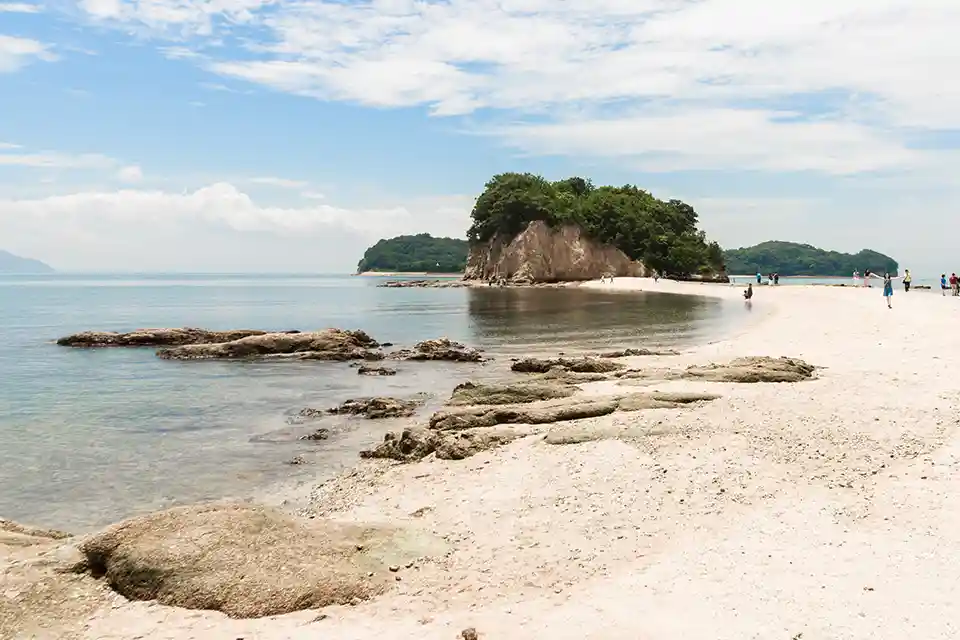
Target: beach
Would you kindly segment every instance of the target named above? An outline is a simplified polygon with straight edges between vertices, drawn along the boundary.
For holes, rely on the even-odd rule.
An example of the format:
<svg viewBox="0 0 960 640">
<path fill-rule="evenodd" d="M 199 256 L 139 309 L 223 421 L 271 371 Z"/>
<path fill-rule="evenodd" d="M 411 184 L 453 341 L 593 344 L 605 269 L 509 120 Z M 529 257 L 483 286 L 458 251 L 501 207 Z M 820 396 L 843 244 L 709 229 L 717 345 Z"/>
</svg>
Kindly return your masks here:
<svg viewBox="0 0 960 640">
<path fill-rule="evenodd" d="M 449 554 L 400 567 L 390 591 L 366 602 L 258 619 L 231 619 L 219 613 L 172 608 L 109 594 L 83 608 L 46 612 L 61 626 L 22 637 L 133 638 L 307 638 L 451 640 L 472 627 L 481 639 L 782 639 L 955 638 L 960 632 L 954 611 L 955 565 L 960 559 L 960 437 L 958 299 L 897 291 L 888 310 L 878 289 L 793 286 L 757 288 L 751 307 L 726 337 L 670 355 L 624 358 L 635 369 L 675 369 L 751 356 L 796 357 L 819 368 L 814 379 L 793 383 L 733 383 L 686 379 L 597 381 L 580 384 L 582 394 L 598 398 L 636 390 L 714 393 L 719 399 L 686 407 L 617 413 L 578 421 L 576 428 L 602 435 L 579 443 L 550 446 L 539 433 L 461 460 L 424 459 L 407 465 L 373 459 L 313 489 L 300 515 L 348 521 L 400 524 L 435 535 L 449 543 Z M 638 290 L 726 299 L 742 305 L 742 287 L 617 277 L 614 283 L 581 284 L 631 295 Z"/>
</svg>

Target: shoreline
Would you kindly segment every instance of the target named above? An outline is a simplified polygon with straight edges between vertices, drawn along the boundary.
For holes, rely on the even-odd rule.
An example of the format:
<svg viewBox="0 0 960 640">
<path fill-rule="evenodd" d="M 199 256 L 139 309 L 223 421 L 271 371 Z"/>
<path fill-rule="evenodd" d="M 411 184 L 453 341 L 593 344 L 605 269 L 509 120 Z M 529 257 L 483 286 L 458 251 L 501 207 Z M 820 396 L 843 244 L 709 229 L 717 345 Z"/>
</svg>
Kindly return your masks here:
<svg viewBox="0 0 960 640">
<path fill-rule="evenodd" d="M 422 272 L 390 272 L 367 271 L 356 273 L 351 275 L 362 277 L 425 277 L 448 278 L 463 278 L 464 272 L 454 273 Z"/>
<path fill-rule="evenodd" d="M 322 621 L 313 610 L 266 619 L 235 620 L 216 613 L 123 602 L 97 610 L 79 638 L 119 639 L 138 635 L 182 639 L 207 634 L 276 640 L 320 635 L 365 640 L 377 638 L 453 639 L 462 628 L 475 627 L 482 638 L 648 638 L 707 637 L 731 640 L 754 636 L 874 638 L 914 635 L 950 639 L 952 577 L 941 569 L 960 558 L 960 532 L 953 514 L 960 513 L 960 427 L 956 415 L 960 366 L 947 356 L 959 346 L 956 299 L 896 293 L 889 311 L 877 289 L 794 286 L 757 290 L 750 319 L 731 336 L 682 350 L 681 355 L 625 358 L 630 367 L 652 368 L 721 362 L 746 355 L 795 356 L 821 368 L 815 380 L 780 384 L 745 384 L 674 380 L 654 383 L 662 391 L 718 393 L 722 398 L 701 407 L 616 414 L 578 421 L 588 430 L 639 430 L 635 438 L 614 437 L 555 447 L 534 435 L 460 461 L 426 459 L 408 464 L 363 460 L 350 471 L 311 490 L 310 516 L 411 525 L 450 540 L 452 553 L 401 574 L 394 590 L 357 606 L 327 607 Z M 742 300 L 740 286 L 618 277 L 613 284 L 583 283 L 583 287 L 628 293 L 638 291 Z M 583 395 L 600 397 L 624 390 L 610 380 L 582 384 Z"/>
</svg>

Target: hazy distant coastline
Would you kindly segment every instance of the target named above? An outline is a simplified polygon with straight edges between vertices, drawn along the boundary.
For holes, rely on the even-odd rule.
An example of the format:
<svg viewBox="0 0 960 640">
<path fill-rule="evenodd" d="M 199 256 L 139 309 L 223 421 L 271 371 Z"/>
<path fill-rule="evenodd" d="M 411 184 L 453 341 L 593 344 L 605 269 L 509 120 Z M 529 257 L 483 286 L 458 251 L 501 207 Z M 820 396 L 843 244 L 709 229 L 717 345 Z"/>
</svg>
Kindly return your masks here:
<svg viewBox="0 0 960 640">
<path fill-rule="evenodd" d="M 54 273 L 55 271 L 52 267 L 41 261 L 16 255 L 0 249 L 0 274 L 45 274 Z"/>
</svg>

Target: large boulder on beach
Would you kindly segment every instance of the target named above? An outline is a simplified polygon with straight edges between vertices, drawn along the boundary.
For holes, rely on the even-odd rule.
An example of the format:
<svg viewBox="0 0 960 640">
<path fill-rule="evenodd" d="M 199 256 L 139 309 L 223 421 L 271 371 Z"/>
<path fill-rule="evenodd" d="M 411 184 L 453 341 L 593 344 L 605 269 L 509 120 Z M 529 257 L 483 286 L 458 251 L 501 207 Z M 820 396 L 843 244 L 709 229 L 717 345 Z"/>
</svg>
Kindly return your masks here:
<svg viewBox="0 0 960 640">
<path fill-rule="evenodd" d="M 548 359 L 534 358 L 525 358 L 518 360 L 511 365 L 511 371 L 525 373 L 546 373 L 553 369 L 561 370 L 578 373 L 610 373 L 624 368 L 623 364 L 611 361 L 611 359 L 602 359 L 586 357 L 576 358 L 568 358 L 561 357 Z"/>
<path fill-rule="evenodd" d="M 384 592 L 395 580 L 390 568 L 406 564 L 424 556 L 444 553 L 447 545 L 433 536 L 411 530 L 318 519 L 301 519 L 269 507 L 235 503 L 217 503 L 179 507 L 129 519 L 84 540 L 80 546 L 93 576 L 103 578 L 115 591 L 131 600 L 154 600 L 164 605 L 220 611 L 233 618 L 255 618 L 332 605 L 356 603 Z"/>
<path fill-rule="evenodd" d="M 360 458 L 371 458 L 390 459 L 405 462 L 420 460 L 434 452 L 438 446 L 440 437 L 438 433 L 422 427 L 406 428 L 399 433 L 389 432 L 385 434 L 382 442 L 373 449 L 360 451 Z"/>
<path fill-rule="evenodd" d="M 56 344 L 63 346 L 92 348 L 93 347 L 152 347 L 209 344 L 228 342 L 251 336 L 265 335 L 265 331 L 242 329 L 222 331 L 215 331 L 188 327 L 184 328 L 162 328 L 140 329 L 126 333 L 91 331 L 87 331 L 59 338 Z"/>
<path fill-rule="evenodd" d="M 578 389 L 572 385 L 543 383 L 489 384 L 466 382 L 455 387 L 448 404 L 453 405 L 491 405 L 520 404 L 569 397 Z"/>
<path fill-rule="evenodd" d="M 388 354 L 389 359 L 416 361 L 443 361 L 466 362 L 480 362 L 484 359 L 480 350 L 452 340 L 446 337 L 422 341 L 416 344 L 413 349 L 402 349 Z"/>
<path fill-rule="evenodd" d="M 618 400 L 614 399 L 578 400 L 565 400 L 532 406 L 516 405 L 484 406 L 459 409 L 438 411 L 430 419 L 430 428 L 441 431 L 454 431 L 482 427 L 490 427 L 502 424 L 542 424 L 593 417 L 609 414 L 617 410 Z"/>
<path fill-rule="evenodd" d="M 682 376 L 687 378 L 718 382 L 753 383 L 799 382 L 813 377 L 816 367 L 798 359 L 785 357 L 777 358 L 764 356 L 738 358 L 724 364 L 712 364 L 688 367 Z"/>
<path fill-rule="evenodd" d="M 381 346 L 364 331 L 330 328 L 318 331 L 295 333 L 266 333 L 215 344 L 195 344 L 160 350 L 156 353 L 160 358 L 180 360 L 272 358 L 292 357 L 302 359 L 341 361 L 360 359 L 373 360 L 383 359 L 382 353 L 374 350 Z"/>
</svg>

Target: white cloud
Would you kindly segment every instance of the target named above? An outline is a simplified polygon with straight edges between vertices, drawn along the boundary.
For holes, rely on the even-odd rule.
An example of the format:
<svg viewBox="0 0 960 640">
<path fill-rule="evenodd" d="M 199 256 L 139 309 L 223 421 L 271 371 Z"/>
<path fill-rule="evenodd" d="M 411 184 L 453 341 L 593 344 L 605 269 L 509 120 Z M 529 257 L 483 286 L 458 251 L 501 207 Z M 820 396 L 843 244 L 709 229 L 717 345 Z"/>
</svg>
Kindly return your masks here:
<svg viewBox="0 0 960 640">
<path fill-rule="evenodd" d="M 286 189 L 299 189 L 307 186 L 309 184 L 304 181 L 288 179 L 279 177 L 263 176 L 265 177 L 258 177 L 250 178 L 248 182 Z"/>
<path fill-rule="evenodd" d="M 314 191 L 304 191 L 299 194 L 303 198 L 313 200 L 322 200 L 326 198 L 326 195 L 322 193 Z"/>
<path fill-rule="evenodd" d="M 5 249 L 47 260 L 67 269 L 92 270 L 310 271 L 321 272 L 352 270 L 365 248 L 381 237 L 421 231 L 461 236 L 466 227 L 472 198 L 456 196 L 430 198 L 392 206 L 346 208 L 323 204 L 297 208 L 261 206 L 230 183 L 216 183 L 194 191 L 178 193 L 145 190 L 95 191 L 33 199 L 0 199 L 0 237 L 13 243 Z"/>
<path fill-rule="evenodd" d="M 0 142 L 0 150 L 5 150 L 18 149 L 22 148 L 21 145 L 16 144 L 7 142 Z"/>
<path fill-rule="evenodd" d="M 51 51 L 49 46 L 36 40 L 11 36 L 0 34 L 0 73 L 7 73 L 17 71 L 34 60 L 38 60 L 50 62 L 55 61 L 59 58 Z"/>
<path fill-rule="evenodd" d="M 141 181 L 143 178 L 143 173 L 141 167 L 137 165 L 130 165 L 122 168 L 117 172 L 117 177 L 120 181 L 128 183 L 133 183 Z"/>
<path fill-rule="evenodd" d="M 801 3 L 772 3 L 768 0 L 363 0 L 303 0 L 293 3 L 272 3 L 265 0 L 152 0 L 85 0 L 89 14 L 148 29 L 157 36 L 190 34 L 215 38 L 230 37 L 242 24 L 256 27 L 245 40 L 248 56 L 202 63 L 216 73 L 292 93 L 377 106 L 429 106 L 435 115 L 459 115 L 485 108 L 538 118 L 491 128 L 527 150 L 623 156 L 627 143 L 635 156 L 668 153 L 668 166 L 715 169 L 718 164 L 775 171 L 802 170 L 844 173 L 913 166 L 920 156 L 905 145 L 904 128 L 960 129 L 960 85 L 950 81 L 960 52 L 960 3 L 949 0 L 811 0 Z M 610 131 L 620 125 L 637 132 L 610 146 Z M 682 126 L 670 142 L 660 126 Z M 770 117 L 784 111 L 799 113 L 793 119 Z M 674 110 L 684 118 L 663 116 Z M 719 131 L 722 148 L 713 146 Z"/>
<path fill-rule="evenodd" d="M 0 3 L 0 13 L 25 13 L 30 14 L 42 12 L 42 7 L 36 4 L 20 3 Z"/>
</svg>

